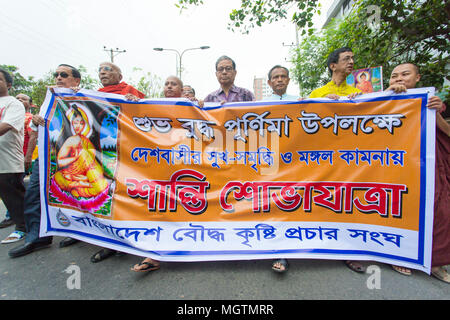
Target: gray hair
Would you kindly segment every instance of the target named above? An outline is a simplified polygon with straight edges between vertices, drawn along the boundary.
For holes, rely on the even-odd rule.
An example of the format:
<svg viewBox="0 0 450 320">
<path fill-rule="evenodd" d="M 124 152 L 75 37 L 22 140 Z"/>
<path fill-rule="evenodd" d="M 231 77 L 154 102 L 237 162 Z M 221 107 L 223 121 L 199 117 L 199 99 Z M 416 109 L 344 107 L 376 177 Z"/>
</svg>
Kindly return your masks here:
<svg viewBox="0 0 450 320">
<path fill-rule="evenodd" d="M 236 65 L 234 61 L 234 60 L 229 57 L 225 55 L 224 55 L 220 57 L 219 57 L 216 62 L 215 67 L 217 71 L 217 67 L 220 62 L 224 60 L 228 60 L 232 62 L 233 69 L 236 70 Z"/>
</svg>

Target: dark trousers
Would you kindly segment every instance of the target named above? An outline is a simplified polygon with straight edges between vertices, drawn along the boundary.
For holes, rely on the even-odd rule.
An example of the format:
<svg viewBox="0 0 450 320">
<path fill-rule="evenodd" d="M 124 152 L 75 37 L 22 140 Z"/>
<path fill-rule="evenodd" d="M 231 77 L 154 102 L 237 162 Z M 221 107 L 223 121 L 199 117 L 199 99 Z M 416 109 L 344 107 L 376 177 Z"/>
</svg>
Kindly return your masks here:
<svg viewBox="0 0 450 320">
<path fill-rule="evenodd" d="M 33 170 L 30 179 L 25 195 L 24 216 L 25 216 L 26 228 L 27 234 L 25 240 L 27 242 L 31 242 L 48 241 L 52 239 L 52 237 L 39 238 L 39 234 L 41 215 L 40 189 L 39 184 L 39 163 L 37 158 L 34 164 Z"/>
<path fill-rule="evenodd" d="M 25 189 L 23 179 L 25 174 L 21 173 L 0 173 L 0 197 L 3 201 L 11 217 L 15 224 L 15 230 L 25 232 L 26 230 L 25 226 L 24 213 L 24 201 Z"/>
</svg>

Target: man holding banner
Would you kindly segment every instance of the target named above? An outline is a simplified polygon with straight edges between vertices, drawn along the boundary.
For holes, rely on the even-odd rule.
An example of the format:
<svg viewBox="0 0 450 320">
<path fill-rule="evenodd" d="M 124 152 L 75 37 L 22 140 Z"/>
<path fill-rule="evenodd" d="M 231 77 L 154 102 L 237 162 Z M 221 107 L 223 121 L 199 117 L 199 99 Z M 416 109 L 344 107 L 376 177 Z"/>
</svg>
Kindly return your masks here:
<svg viewBox="0 0 450 320">
<path fill-rule="evenodd" d="M 349 98 L 353 98 L 363 92 L 359 89 L 348 85 L 346 81 L 347 76 L 352 73 L 354 65 L 353 53 L 351 49 L 347 47 L 343 47 L 336 50 L 331 53 L 328 58 L 327 63 L 328 68 L 331 75 L 331 81 L 324 86 L 312 91 L 309 97 L 312 98 L 324 98 L 324 97 L 337 100 L 342 96 L 346 96 Z"/>
<path fill-rule="evenodd" d="M 436 160 L 435 189 L 433 235 L 432 262 L 431 274 L 437 278 L 445 282 L 450 283 L 450 276 L 443 266 L 450 264 L 450 183 L 450 126 L 440 114 L 445 110 L 445 106 L 438 96 L 432 96 L 428 101 L 427 108 L 436 109 Z M 401 93 L 405 92 L 409 89 L 415 88 L 421 77 L 418 67 L 411 63 L 405 63 L 397 66 L 392 71 L 389 86 L 386 91 L 392 90 L 395 93 Z M 411 271 L 409 268 L 393 265 L 392 266 L 394 270 L 404 275 L 411 275 Z"/>
<path fill-rule="evenodd" d="M 41 217 L 41 208 L 39 168 L 39 159 L 36 160 L 25 195 L 24 211 L 27 233 L 24 244 L 9 251 L 9 256 L 13 258 L 25 255 L 41 248 L 49 246 L 52 242 L 52 237 L 39 238 L 39 229 Z M 60 64 L 57 68 L 54 74 L 54 78 L 56 83 L 56 87 L 61 88 L 75 88 L 79 86 L 81 79 L 81 75 L 78 69 L 66 64 Z M 38 125 L 45 125 L 44 119 L 39 115 L 34 115 L 32 121 L 34 122 L 30 126 L 33 131 L 37 134 Z"/>
<path fill-rule="evenodd" d="M 163 90 L 165 98 L 180 98 L 183 94 L 183 85 L 182 80 L 175 76 L 169 76 L 166 80 L 164 84 L 164 88 Z M 157 270 L 161 267 L 159 261 L 150 258 L 146 258 L 138 264 L 134 265 L 131 269 L 132 271 L 141 272 L 148 272 Z M 186 97 L 189 99 L 195 99 L 195 95 L 194 97 Z"/>
<path fill-rule="evenodd" d="M 219 89 L 211 93 L 205 98 L 204 102 L 217 102 L 221 103 L 230 102 L 255 101 L 255 98 L 252 92 L 247 89 L 235 86 L 234 83 L 237 72 L 235 62 L 230 57 L 226 56 L 222 56 L 217 59 L 215 67 L 216 69 L 216 76 L 218 81 L 220 85 Z"/>
<path fill-rule="evenodd" d="M 327 66 L 332 78 L 328 84 L 311 92 L 309 98 L 327 98 L 337 100 L 342 96 L 346 96 L 349 98 L 353 98 L 362 93 L 362 91 L 347 84 L 346 79 L 348 75 L 352 73 L 354 65 L 354 59 L 352 50 L 346 46 L 335 50 L 330 54 L 327 60 Z M 352 270 L 359 273 L 365 273 L 365 267 L 360 262 L 347 260 L 345 262 L 348 267 Z"/>
<path fill-rule="evenodd" d="M 99 78 L 103 86 L 103 88 L 98 89 L 98 91 L 108 93 L 112 93 L 122 95 L 128 100 L 133 101 L 137 101 L 145 97 L 145 94 L 141 92 L 132 86 L 122 81 L 123 78 L 121 69 L 117 65 L 108 62 L 104 62 L 100 64 L 98 72 L 99 74 Z M 121 254 L 114 250 L 107 248 L 102 248 L 91 257 L 91 262 L 96 263 L 101 261 L 115 254 Z M 78 240 L 67 238 L 67 241 L 71 244 L 77 242 Z"/>
</svg>

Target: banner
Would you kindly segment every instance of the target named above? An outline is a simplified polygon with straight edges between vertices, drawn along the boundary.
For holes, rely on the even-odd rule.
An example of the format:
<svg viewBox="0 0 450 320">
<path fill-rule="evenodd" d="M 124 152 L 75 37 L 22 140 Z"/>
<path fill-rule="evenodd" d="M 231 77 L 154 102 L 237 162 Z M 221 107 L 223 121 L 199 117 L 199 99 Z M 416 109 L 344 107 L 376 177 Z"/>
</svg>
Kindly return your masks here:
<svg viewBox="0 0 450 320">
<path fill-rule="evenodd" d="M 184 99 L 126 101 L 123 96 L 83 90 L 75 94 L 67 88 L 49 91 L 41 112 L 46 120 L 46 127 L 39 130 L 39 148 L 42 210 L 41 235 L 67 236 L 101 246 L 162 261 L 187 261 L 295 258 L 372 260 L 406 266 L 429 272 L 431 260 L 431 242 L 433 215 L 435 114 L 426 107 L 428 94 L 434 94 L 434 88 L 413 89 L 404 94 L 370 94 L 351 100 L 308 99 L 301 101 L 275 101 L 231 103 L 222 106 L 211 104 L 201 108 Z"/>
<path fill-rule="evenodd" d="M 377 92 L 383 92 L 383 80 L 382 65 L 377 67 L 366 68 L 355 70 L 347 76 L 346 80 L 347 84 L 348 84 L 361 90 L 364 94 L 368 93 Z"/>
</svg>

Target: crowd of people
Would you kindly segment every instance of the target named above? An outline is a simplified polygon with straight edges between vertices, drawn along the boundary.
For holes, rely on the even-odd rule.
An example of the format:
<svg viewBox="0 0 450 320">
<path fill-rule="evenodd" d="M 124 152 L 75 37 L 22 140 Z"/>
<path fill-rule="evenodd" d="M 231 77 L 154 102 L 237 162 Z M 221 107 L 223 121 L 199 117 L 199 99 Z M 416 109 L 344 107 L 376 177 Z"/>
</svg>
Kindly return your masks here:
<svg viewBox="0 0 450 320">
<path fill-rule="evenodd" d="M 11 74 L 0 68 L 0 196 L 7 210 L 6 218 L 0 222 L 0 229 L 15 225 L 15 230 L 1 243 L 11 243 L 24 240 L 23 244 L 10 250 L 8 255 L 15 259 L 51 245 L 53 240 L 52 236 L 40 237 L 39 230 L 41 215 L 41 208 L 39 178 L 39 159 L 34 160 L 34 170 L 31 170 L 32 154 L 36 147 L 38 126 L 45 126 L 45 121 L 40 115 L 32 115 L 29 110 L 32 100 L 29 96 L 21 93 L 14 97 L 8 95 L 14 81 Z M 432 252 L 432 275 L 441 280 L 450 283 L 450 275 L 444 267 L 450 264 L 450 190 L 450 125 L 441 114 L 447 108 L 438 96 L 431 96 L 426 107 L 436 110 L 436 150 L 435 193 Z M 164 98 L 187 98 L 201 106 L 206 102 L 215 102 L 223 104 L 229 102 L 255 101 L 255 97 L 251 90 L 234 85 L 237 72 L 235 61 L 227 56 L 222 56 L 217 60 L 215 67 L 219 88 L 203 99 L 196 98 L 194 89 L 188 85 L 184 85 L 178 77 L 169 76 L 164 83 Z M 363 91 L 347 84 L 346 78 L 354 70 L 354 56 L 351 49 L 345 47 L 333 51 L 328 58 L 327 65 L 332 79 L 326 85 L 311 92 L 309 98 L 326 98 L 338 100 L 342 97 L 353 99 Z M 120 68 L 113 63 L 105 62 L 99 65 L 98 74 L 102 87 L 98 91 L 123 95 L 127 100 L 134 101 L 145 98 L 145 94 L 124 82 Z M 406 62 L 395 67 L 392 71 L 387 91 L 402 93 L 409 89 L 415 88 L 421 77 L 418 66 Z M 268 73 L 268 84 L 273 90 L 272 95 L 263 100 L 301 100 L 306 98 L 286 94 L 290 80 L 288 68 L 276 64 Z M 54 73 L 55 87 L 62 88 L 69 88 L 76 92 L 80 89 L 81 73 L 75 68 L 66 64 L 60 64 Z M 139 272 L 145 272 L 160 269 L 160 262 L 148 257 L 130 269 Z M 124 253 L 103 247 L 91 257 L 91 262 L 97 263 L 113 255 L 119 255 Z M 277 272 L 286 272 L 289 265 L 287 259 L 277 259 L 272 262 L 272 269 Z M 354 272 L 365 272 L 365 267 L 360 261 L 343 261 Z M 66 247 L 80 241 L 72 238 L 65 238 L 59 242 L 59 247 Z M 411 269 L 392 265 L 394 270 L 404 275 L 411 275 Z M 24 175 L 31 172 L 28 185 L 24 186 Z"/>
</svg>

